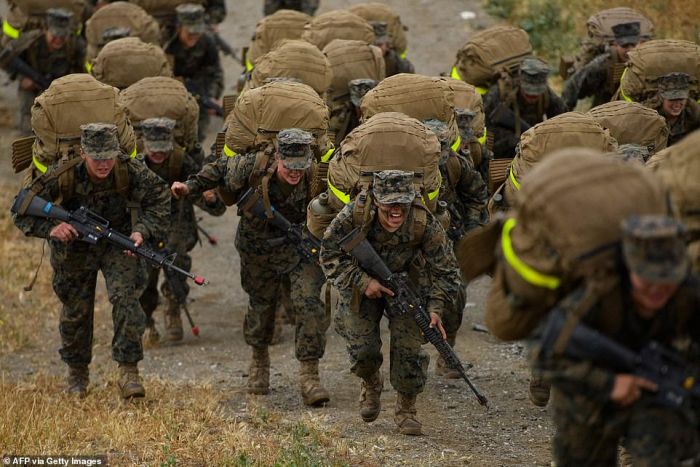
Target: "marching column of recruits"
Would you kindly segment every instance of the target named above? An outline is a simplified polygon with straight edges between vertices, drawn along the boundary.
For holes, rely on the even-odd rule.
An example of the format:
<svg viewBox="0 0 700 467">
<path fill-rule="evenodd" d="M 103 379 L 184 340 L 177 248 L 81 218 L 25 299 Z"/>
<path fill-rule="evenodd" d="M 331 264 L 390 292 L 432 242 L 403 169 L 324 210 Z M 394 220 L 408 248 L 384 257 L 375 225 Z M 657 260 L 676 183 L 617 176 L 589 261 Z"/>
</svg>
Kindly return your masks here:
<svg viewBox="0 0 700 467">
<path fill-rule="evenodd" d="M 73 212 L 85 207 L 130 238 L 135 250 L 146 244 L 177 256 L 173 265 L 190 272 L 197 233 L 195 205 L 216 217 L 226 210 L 220 191 L 238 198 L 239 221 L 235 244 L 240 256 L 241 283 L 249 298 L 243 333 L 252 353 L 247 386 L 248 393 L 262 395 L 270 392 L 270 354 L 282 281 L 289 280 L 289 302 L 295 317 L 295 355 L 299 363 L 299 390 L 306 406 L 325 406 L 332 397 L 321 381 L 319 364 L 325 353 L 330 304 L 320 299 L 324 285 L 338 290 L 337 331 L 345 338 L 353 374 L 361 378 L 359 414 L 366 423 L 378 419 L 384 382 L 379 321 L 388 315 L 390 334 L 390 380 L 397 393 L 394 418 L 400 434 L 422 435 L 415 399 L 424 388 L 429 360 L 421 331 L 411 315 L 390 312 L 400 293 L 366 271 L 347 245 L 366 240 L 393 275 L 411 274 L 421 264 L 416 287 L 429 322 L 454 347 L 466 302 L 467 274 L 464 259 L 469 240 L 487 231 L 489 188 L 495 186 L 488 160 L 518 158 L 523 135 L 540 123 L 583 105 L 579 100 L 592 97 L 594 107 L 615 99 L 638 100 L 665 118 L 670 146 L 700 127 L 697 77 L 678 65 L 643 83 L 644 89 L 630 98 L 629 91 L 635 53 L 642 53 L 651 37 L 642 33 L 649 21 L 632 10 L 625 10 L 596 49 L 587 49 L 568 70 L 561 98 L 548 85 L 549 65 L 529 53 L 503 59 L 508 65 L 473 83 L 483 98 L 484 140 L 467 127 L 480 109 L 456 109 L 449 121 L 420 118 L 440 146 L 438 208 L 429 208 L 432 197 L 417 186 L 422 175 L 404 167 L 369 170 L 367 190 L 345 200 L 331 182 L 328 154 L 318 156 L 319 129 L 289 127 L 255 130 L 274 133 L 272 141 L 237 154 L 227 147 L 204 164 L 198 153 L 179 148 L 174 135 L 181 122 L 158 114 L 139 123 L 139 151 L 125 152 L 118 122 L 89 121 L 72 130 L 78 142 L 41 171 L 35 157 L 25 185 L 33 197 L 43 198 Z M 697 401 L 659 405 L 649 394 L 663 391 L 665 383 L 588 358 L 540 352 L 534 360 L 533 403 L 547 405 L 551 384 L 556 431 L 552 452 L 558 465 L 615 465 L 619 445 L 642 465 L 672 465 L 700 458 Z M 14 222 L 27 235 L 46 239 L 50 246 L 54 290 L 62 305 L 60 320 L 61 358 L 68 367 L 67 392 L 87 396 L 92 347 L 95 284 L 98 270 L 105 276 L 113 320 L 112 358 L 119 364 L 119 392 L 124 399 L 146 396 L 138 368 L 145 343 L 155 345 L 161 340 L 152 317 L 159 301 L 159 269 L 148 269 L 113 243 L 88 243 L 74 218 L 58 220 L 28 213 L 26 203 L 13 208 Z M 696 392 L 699 288 L 685 245 L 685 228 L 677 220 L 658 214 L 620 219 L 619 257 L 614 289 L 582 304 L 568 296 L 551 305 L 635 352 L 653 340 L 675 349 L 681 345 L 690 372 L 682 387 Z M 63 8 L 47 8 L 43 17 L 22 16 L 20 7 L 11 2 L 14 24 L 6 19 L 0 65 L 19 81 L 19 129 L 30 135 L 33 100 L 57 78 L 85 71 L 86 44 L 81 35 L 83 18 Z M 199 141 L 205 138 L 210 113 L 220 108 L 224 82 L 215 27 L 227 15 L 223 1 L 186 2 L 162 1 L 165 9 L 149 11 L 160 23 L 163 49 L 172 59 L 174 75 L 199 102 Z M 188 283 L 166 267 L 162 291 L 166 299 L 165 326 L 167 341 L 183 340 L 181 311 L 187 304 Z M 387 74 L 415 72 L 403 51 L 394 50 L 387 17 L 367 20 L 386 64 Z M 319 238 L 306 229 L 308 204 L 326 189 L 344 203 Z M 379 84 L 369 76 L 350 80 L 347 133 L 373 121 L 362 117 L 363 95 Z M 515 257 L 509 235 L 515 224 L 504 223 L 502 255 L 527 282 L 536 283 L 542 275 Z M 295 9 L 313 16 L 319 1 L 264 1 L 266 16 L 280 9 Z M 301 228 L 298 240 L 316 245 L 306 256 L 273 221 L 276 215 Z M 101 36 L 104 41 L 137 33 L 117 23 Z M 469 67 L 460 53 L 451 76 L 469 82 Z M 435 373 L 452 379 L 461 376 L 441 355 Z M 468 143 L 478 141 L 481 157 L 475 162 Z M 508 306 L 518 308 L 520 297 L 510 290 Z M 297 76 L 274 75 L 265 86 Z M 102 8 L 112 2 L 99 0 L 84 8 Z M 448 221 L 441 223 L 440 210 L 449 212 Z"/>
</svg>

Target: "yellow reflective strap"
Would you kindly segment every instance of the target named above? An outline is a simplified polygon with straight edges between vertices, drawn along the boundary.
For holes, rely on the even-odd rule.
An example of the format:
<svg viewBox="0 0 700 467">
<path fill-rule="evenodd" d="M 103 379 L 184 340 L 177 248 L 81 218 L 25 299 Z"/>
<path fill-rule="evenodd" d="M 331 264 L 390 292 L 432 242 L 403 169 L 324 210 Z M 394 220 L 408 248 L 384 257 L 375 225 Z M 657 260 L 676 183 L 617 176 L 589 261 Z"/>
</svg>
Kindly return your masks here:
<svg viewBox="0 0 700 467">
<path fill-rule="evenodd" d="M 399 54 L 400 58 L 405 60 L 407 56 L 407 49 L 405 49 L 400 55 Z"/>
<path fill-rule="evenodd" d="M 509 177 L 516 190 L 520 191 L 520 184 L 515 177 L 515 176 L 512 169 L 512 162 L 511 165 L 509 168 Z"/>
<path fill-rule="evenodd" d="M 350 195 L 345 193 L 336 187 L 332 184 L 329 176 L 327 183 L 330 190 L 332 194 L 333 194 L 344 204 L 348 204 L 350 201 Z"/>
<path fill-rule="evenodd" d="M 428 192 L 428 197 L 431 201 L 436 198 L 439 194 L 440 187 L 438 186 L 435 190 L 429 193 Z"/>
<path fill-rule="evenodd" d="M 335 151 L 335 146 L 331 143 L 329 148 L 327 152 L 321 157 L 321 162 L 326 163 L 329 161 L 332 156 L 334 151 Z"/>
<path fill-rule="evenodd" d="M 87 73 L 91 73 L 92 65 L 93 64 L 89 61 L 86 61 L 85 64 L 85 68 L 87 72 Z"/>
<path fill-rule="evenodd" d="M 461 143 L 461 138 L 458 134 L 457 137 L 455 141 L 451 146 L 452 151 L 456 152 L 459 150 Z"/>
<path fill-rule="evenodd" d="M 223 152 L 226 157 L 234 157 L 238 154 L 237 153 L 226 145 L 224 145 Z"/>
<path fill-rule="evenodd" d="M 39 161 L 36 156 L 33 156 L 32 158 L 34 166 L 42 173 L 46 173 L 48 167 Z"/>
<path fill-rule="evenodd" d="M 622 85 L 624 78 L 625 75 L 627 71 L 626 67 L 622 74 L 620 80 L 620 86 L 619 91 L 620 89 L 620 95 L 624 101 L 629 102 L 634 102 L 633 99 L 628 96 L 624 93 L 624 89 Z"/>
<path fill-rule="evenodd" d="M 246 71 L 250 72 L 251 71 L 253 70 L 253 65 L 248 58 L 247 56 L 245 62 Z"/>
<path fill-rule="evenodd" d="M 516 219 L 510 218 L 504 224 L 502 232 L 501 243 L 503 254 L 507 262 L 520 277 L 530 284 L 540 287 L 555 290 L 560 286 L 561 280 L 557 277 L 544 274 L 534 269 L 520 259 L 516 254 L 513 249 L 510 233 L 516 225 Z"/>
<path fill-rule="evenodd" d="M 454 79 L 461 80 L 461 77 L 457 69 L 456 64 L 454 67 L 453 65 L 450 75 L 450 77 Z"/>
<path fill-rule="evenodd" d="M 137 156 L 138 152 L 137 150 L 137 146 L 136 145 L 130 154 L 130 158 L 135 158 Z"/>
<path fill-rule="evenodd" d="M 15 28 L 6 20 L 4 20 L 2 25 L 3 33 L 12 39 L 18 39 L 20 36 L 20 30 Z"/>
<path fill-rule="evenodd" d="M 482 145 L 486 143 L 487 137 L 487 130 L 485 126 L 484 129 L 482 136 L 478 138 L 478 142 Z"/>
<path fill-rule="evenodd" d="M 488 88 L 481 87 L 475 86 L 476 91 L 481 95 L 483 96 L 484 95 L 488 92 Z"/>
</svg>

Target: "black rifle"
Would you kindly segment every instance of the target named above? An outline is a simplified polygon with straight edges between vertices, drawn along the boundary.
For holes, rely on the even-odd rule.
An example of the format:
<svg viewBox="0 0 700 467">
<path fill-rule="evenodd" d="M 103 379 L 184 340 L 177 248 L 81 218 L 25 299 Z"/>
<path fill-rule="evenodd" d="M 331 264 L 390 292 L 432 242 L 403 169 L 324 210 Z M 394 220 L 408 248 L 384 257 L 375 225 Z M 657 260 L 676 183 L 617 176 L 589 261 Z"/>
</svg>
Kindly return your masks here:
<svg viewBox="0 0 700 467">
<path fill-rule="evenodd" d="M 184 270 L 174 265 L 175 256 L 160 253 L 144 245 L 136 246 L 131 238 L 111 228 L 108 221 L 95 213 L 82 206 L 74 211 L 70 212 L 36 195 L 30 189 L 22 189 L 15 199 L 10 211 L 17 214 L 62 221 L 68 223 L 74 227 L 80 235 L 80 240 L 90 244 L 96 244 L 99 240 L 104 239 L 118 247 L 131 252 L 144 259 L 153 266 L 164 268 L 164 270 L 180 274 L 190 278 L 199 286 L 208 284 L 205 278 Z M 32 198 L 27 200 L 28 195 Z M 22 208 L 26 204 L 26 208 Z"/>
<path fill-rule="evenodd" d="M 321 243 L 318 239 L 308 232 L 304 235 L 304 224 L 293 224 L 275 209 L 271 206 L 271 217 L 267 214 L 264 204 L 260 195 L 255 189 L 251 187 L 244 193 L 238 201 L 237 205 L 241 212 L 249 212 L 253 215 L 259 218 L 267 221 L 272 225 L 282 231 L 285 235 L 280 239 L 274 239 L 268 242 L 274 245 L 284 242 L 288 242 L 296 247 L 300 255 L 304 258 L 318 263 Z"/>
<path fill-rule="evenodd" d="M 512 131 L 516 132 L 516 121 L 519 121 L 520 127 L 520 133 L 526 132 L 532 126 L 521 118 L 517 118 L 514 112 L 504 104 L 499 104 L 489 116 L 489 119 L 493 125 L 497 125 Z"/>
<path fill-rule="evenodd" d="M 18 56 L 14 56 L 13 51 L 9 48 L 5 48 L 0 51 L 0 67 L 10 75 L 19 74 L 30 78 L 41 92 L 47 89 L 51 83 L 51 77 L 45 76 L 38 72 Z"/>
<path fill-rule="evenodd" d="M 448 236 L 452 241 L 456 242 L 462 238 L 467 231 L 466 225 L 462 216 L 457 209 L 453 203 L 448 203 L 447 208 L 450 214 L 450 224 L 446 232 Z"/>
<path fill-rule="evenodd" d="M 217 104 L 201 86 L 190 79 L 186 79 L 184 84 L 189 93 L 193 95 L 202 109 L 209 110 L 213 110 L 217 116 L 223 117 L 224 111 L 222 107 Z"/>
<path fill-rule="evenodd" d="M 696 383 L 700 375 L 698 367 L 687 363 L 679 353 L 652 340 L 638 352 L 634 352 L 585 324 L 577 323 L 563 350 L 564 355 L 575 360 L 586 360 L 605 368 L 642 377 L 658 385 L 655 400 L 662 405 L 678 409 L 689 397 L 700 401 L 700 388 Z M 545 358 L 551 358 L 554 353 L 554 346 L 567 321 L 567 314 L 564 309 L 555 308 L 551 313 L 542 336 L 541 352 Z"/>
<path fill-rule="evenodd" d="M 458 371 L 478 400 L 481 405 L 488 406 L 488 401 L 468 378 L 466 371 L 459 358 L 437 329 L 430 327 L 430 317 L 422 305 L 420 296 L 415 292 L 415 288 L 405 274 L 396 274 L 392 273 L 368 241 L 364 239 L 356 245 L 352 246 L 353 241 L 360 230 L 356 228 L 340 241 L 340 246 L 357 260 L 361 268 L 377 279 L 386 287 L 394 292 L 394 297 L 387 296 L 386 298 L 393 313 L 412 315 L 418 326 L 428 341 L 434 346 L 450 368 Z"/>
</svg>

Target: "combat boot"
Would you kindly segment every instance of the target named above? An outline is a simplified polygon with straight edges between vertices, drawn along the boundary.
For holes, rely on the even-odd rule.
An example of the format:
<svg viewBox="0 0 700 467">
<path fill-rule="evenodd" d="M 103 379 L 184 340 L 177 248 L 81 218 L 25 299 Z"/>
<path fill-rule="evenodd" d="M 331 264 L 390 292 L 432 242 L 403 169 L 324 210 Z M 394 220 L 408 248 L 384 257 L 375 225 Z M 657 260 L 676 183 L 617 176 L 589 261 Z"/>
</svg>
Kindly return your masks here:
<svg viewBox="0 0 700 467">
<path fill-rule="evenodd" d="M 540 407 L 546 407 L 550 396 L 550 384 L 546 382 L 540 377 L 533 375 L 531 375 L 529 386 L 529 396 L 531 401 L 535 406 Z"/>
<path fill-rule="evenodd" d="M 121 397 L 125 399 L 145 397 L 145 390 L 140 377 L 137 363 L 129 363 L 119 362 L 119 386 Z"/>
<path fill-rule="evenodd" d="M 381 402 L 380 400 L 383 387 L 383 374 L 379 370 L 368 378 L 363 378 L 361 385 L 360 410 L 360 414 L 363 420 L 368 423 L 375 421 L 378 417 L 381 409 Z"/>
<path fill-rule="evenodd" d="M 313 359 L 315 360 L 300 361 L 300 388 L 304 404 L 308 406 L 312 406 L 319 407 L 330 401 L 330 397 L 328 392 L 321 384 L 319 374 L 319 359 Z"/>
<path fill-rule="evenodd" d="M 250 364 L 247 388 L 247 392 L 250 394 L 264 395 L 269 393 L 269 386 L 270 364 L 269 353 L 267 347 L 253 347 L 252 359 Z"/>
<path fill-rule="evenodd" d="M 143 337 L 143 344 L 144 348 L 154 348 L 159 347 L 160 341 L 160 336 L 155 326 L 155 324 L 151 324 L 146 327 Z"/>
<path fill-rule="evenodd" d="M 399 392 L 397 392 L 397 397 L 394 420 L 398 427 L 400 434 L 416 436 L 422 435 L 422 425 L 415 417 L 417 412 L 415 407 L 416 399 L 416 395 L 410 395 Z"/>
<path fill-rule="evenodd" d="M 66 381 L 67 385 L 65 389 L 65 392 L 70 395 L 74 395 L 83 398 L 87 396 L 87 388 L 89 381 L 89 371 L 87 365 L 69 365 L 68 370 L 68 375 Z"/>
<path fill-rule="evenodd" d="M 165 313 L 165 317 L 166 339 L 171 342 L 181 341 L 183 338 L 183 329 L 179 305 L 173 300 L 169 300 L 168 307 Z"/>
</svg>

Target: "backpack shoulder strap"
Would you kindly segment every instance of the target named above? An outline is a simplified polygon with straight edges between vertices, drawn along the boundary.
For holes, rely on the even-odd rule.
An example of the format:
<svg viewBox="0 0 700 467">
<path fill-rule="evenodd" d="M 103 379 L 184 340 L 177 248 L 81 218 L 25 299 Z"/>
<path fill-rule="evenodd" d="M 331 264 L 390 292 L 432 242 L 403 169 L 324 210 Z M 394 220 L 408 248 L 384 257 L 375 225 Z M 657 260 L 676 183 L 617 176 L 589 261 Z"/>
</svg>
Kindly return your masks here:
<svg viewBox="0 0 700 467">
<path fill-rule="evenodd" d="M 457 154 L 451 153 L 447 160 L 446 165 L 448 179 L 450 186 L 455 190 L 458 183 L 459 183 L 461 172 L 461 166 L 458 159 Z"/>
<path fill-rule="evenodd" d="M 180 181 L 182 176 L 182 170 L 184 162 L 185 157 L 185 153 L 182 147 L 177 144 L 169 158 L 169 171 L 168 175 L 170 184 L 176 181 Z"/>
<path fill-rule="evenodd" d="M 413 245 L 418 245 L 422 243 L 428 219 L 428 208 L 420 200 L 414 199 L 411 207 L 412 221 L 412 227 L 413 233 L 411 243 Z"/>
</svg>

